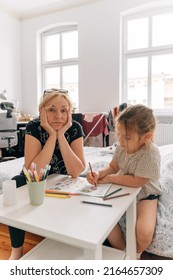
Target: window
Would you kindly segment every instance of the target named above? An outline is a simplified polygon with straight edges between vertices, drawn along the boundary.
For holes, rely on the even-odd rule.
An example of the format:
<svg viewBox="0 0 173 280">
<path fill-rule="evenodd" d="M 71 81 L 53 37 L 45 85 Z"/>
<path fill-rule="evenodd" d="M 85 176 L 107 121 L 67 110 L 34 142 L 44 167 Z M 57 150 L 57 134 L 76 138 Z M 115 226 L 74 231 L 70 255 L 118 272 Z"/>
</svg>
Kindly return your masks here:
<svg viewBox="0 0 173 280">
<path fill-rule="evenodd" d="M 78 33 L 77 26 L 65 26 L 63 27 L 55 28 L 42 33 L 41 39 L 42 57 L 41 55 L 42 75 L 42 89 L 56 88 L 60 88 L 67 89 L 69 92 L 70 97 L 73 102 L 74 108 L 78 108 Z"/>
<path fill-rule="evenodd" d="M 122 92 L 122 101 L 132 104 L 141 103 L 151 107 L 156 110 L 165 112 L 169 110 L 173 109 L 173 36 L 171 36 L 173 23 L 173 6 L 168 10 L 165 9 L 159 10 L 151 8 L 150 10 L 146 10 L 125 15 L 122 16 Z"/>
</svg>

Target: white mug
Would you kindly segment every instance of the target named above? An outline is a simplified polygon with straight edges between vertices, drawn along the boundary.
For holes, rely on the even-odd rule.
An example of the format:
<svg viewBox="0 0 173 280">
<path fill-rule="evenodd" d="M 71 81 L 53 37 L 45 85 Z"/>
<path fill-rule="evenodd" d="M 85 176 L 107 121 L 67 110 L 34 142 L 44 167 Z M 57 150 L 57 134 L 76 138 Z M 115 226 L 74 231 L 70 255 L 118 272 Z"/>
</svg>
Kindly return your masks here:
<svg viewBox="0 0 173 280">
<path fill-rule="evenodd" d="M 2 182 L 3 198 L 3 204 L 6 206 L 12 205 L 16 203 L 16 181 L 14 180 L 7 180 L 3 182 Z"/>
</svg>

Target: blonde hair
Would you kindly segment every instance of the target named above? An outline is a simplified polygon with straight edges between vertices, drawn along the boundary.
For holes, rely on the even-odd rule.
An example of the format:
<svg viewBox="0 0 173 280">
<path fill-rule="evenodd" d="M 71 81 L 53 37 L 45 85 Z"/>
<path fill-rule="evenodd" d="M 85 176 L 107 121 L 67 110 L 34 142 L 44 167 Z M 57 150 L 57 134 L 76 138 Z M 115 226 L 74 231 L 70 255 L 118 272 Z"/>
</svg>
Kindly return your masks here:
<svg viewBox="0 0 173 280">
<path fill-rule="evenodd" d="M 131 131 L 135 132 L 139 135 L 141 136 L 148 132 L 154 132 L 156 125 L 156 119 L 151 108 L 149 108 L 143 105 L 138 104 L 136 105 L 132 105 L 128 107 L 119 114 L 116 120 L 116 125 L 120 124 L 118 123 L 124 124 L 126 131 Z"/>
<path fill-rule="evenodd" d="M 41 98 L 39 106 L 39 110 L 46 105 L 49 101 L 53 101 L 56 97 L 62 97 L 66 100 L 68 104 L 70 109 L 72 109 L 73 103 L 72 105 L 72 101 L 71 101 L 67 90 L 66 92 L 64 89 L 64 93 L 62 89 L 62 91 L 57 89 L 58 90 L 54 89 L 56 90 L 50 90 L 50 91 L 48 90 L 44 92 Z"/>
</svg>

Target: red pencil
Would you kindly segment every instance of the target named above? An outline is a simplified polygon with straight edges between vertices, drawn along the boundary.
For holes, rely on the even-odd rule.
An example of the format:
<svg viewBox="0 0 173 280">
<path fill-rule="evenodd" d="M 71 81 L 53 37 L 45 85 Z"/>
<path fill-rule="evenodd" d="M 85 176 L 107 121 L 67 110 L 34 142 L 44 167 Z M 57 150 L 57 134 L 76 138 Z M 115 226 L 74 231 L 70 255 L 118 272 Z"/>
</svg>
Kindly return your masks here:
<svg viewBox="0 0 173 280">
<path fill-rule="evenodd" d="M 90 163 L 89 161 L 89 165 L 92 176 L 94 177 L 94 176 L 91 164 Z M 97 187 L 96 183 L 94 185 L 96 186 L 92 189 L 97 189 Z"/>
</svg>

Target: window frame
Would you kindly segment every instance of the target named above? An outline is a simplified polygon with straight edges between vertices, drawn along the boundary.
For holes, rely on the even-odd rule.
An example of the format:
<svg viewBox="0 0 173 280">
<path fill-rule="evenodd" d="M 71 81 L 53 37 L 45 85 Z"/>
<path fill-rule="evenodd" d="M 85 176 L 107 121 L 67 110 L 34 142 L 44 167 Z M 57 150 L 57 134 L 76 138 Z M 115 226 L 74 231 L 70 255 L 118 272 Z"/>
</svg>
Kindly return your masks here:
<svg viewBox="0 0 173 280">
<path fill-rule="evenodd" d="M 148 8 L 148 5 L 141 8 L 133 9 L 128 11 L 121 14 L 121 35 L 120 58 L 120 95 L 119 97 L 121 102 L 127 102 L 127 63 L 129 58 L 133 58 L 148 57 L 148 87 L 147 92 L 148 102 L 148 106 L 151 107 L 151 101 L 152 97 L 151 92 L 152 71 L 151 66 L 151 60 L 154 55 L 163 54 L 173 54 L 173 44 L 162 46 L 152 47 L 152 17 L 158 15 L 169 13 L 173 13 L 173 5 L 167 7 L 161 7 L 153 6 L 150 8 Z M 127 50 L 127 25 L 128 21 L 134 19 L 142 18 L 147 16 L 148 20 L 148 48 L 143 48 L 131 50 Z M 156 115 L 161 116 L 173 116 L 173 108 L 169 109 L 153 109 Z"/>
<path fill-rule="evenodd" d="M 63 88 L 63 73 L 62 69 L 64 66 L 68 66 L 72 65 L 73 66 L 77 65 L 79 68 L 79 55 L 75 58 L 71 58 L 63 59 L 62 56 L 62 34 L 71 31 L 77 31 L 78 33 L 78 25 L 76 24 L 73 24 L 69 25 L 64 25 L 51 28 L 48 29 L 44 31 L 40 34 L 41 46 L 41 86 L 42 92 L 46 89 L 45 86 L 45 73 L 47 68 L 59 67 L 60 69 L 60 88 Z M 45 51 L 44 40 L 45 36 L 48 36 L 56 34 L 60 34 L 60 58 L 59 60 L 45 61 Z M 78 96 L 79 94 L 79 83 L 78 85 Z M 78 77 L 79 75 L 79 70 L 78 72 Z"/>
</svg>

